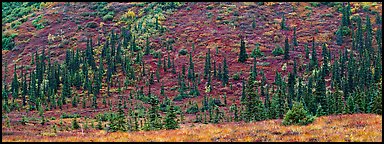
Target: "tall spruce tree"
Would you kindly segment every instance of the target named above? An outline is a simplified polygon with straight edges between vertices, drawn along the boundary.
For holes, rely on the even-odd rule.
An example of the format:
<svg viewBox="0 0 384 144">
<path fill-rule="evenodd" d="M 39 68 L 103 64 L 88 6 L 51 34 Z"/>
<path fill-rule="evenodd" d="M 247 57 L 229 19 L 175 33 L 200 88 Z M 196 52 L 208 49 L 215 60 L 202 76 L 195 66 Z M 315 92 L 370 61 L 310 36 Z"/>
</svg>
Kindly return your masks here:
<svg viewBox="0 0 384 144">
<path fill-rule="evenodd" d="M 238 61 L 242 63 L 243 63 L 247 60 L 248 56 L 247 56 L 245 43 L 243 39 L 243 37 L 241 37 L 240 46 L 240 50 L 239 57 Z"/>
<path fill-rule="evenodd" d="M 298 46 L 297 38 L 296 33 L 296 27 L 294 27 L 293 40 L 293 46 Z"/>
<path fill-rule="evenodd" d="M 226 57 L 224 57 L 223 67 L 222 80 L 223 81 L 222 84 L 224 87 L 227 83 L 228 84 L 229 77 L 228 74 L 228 68 L 226 60 Z"/>
</svg>

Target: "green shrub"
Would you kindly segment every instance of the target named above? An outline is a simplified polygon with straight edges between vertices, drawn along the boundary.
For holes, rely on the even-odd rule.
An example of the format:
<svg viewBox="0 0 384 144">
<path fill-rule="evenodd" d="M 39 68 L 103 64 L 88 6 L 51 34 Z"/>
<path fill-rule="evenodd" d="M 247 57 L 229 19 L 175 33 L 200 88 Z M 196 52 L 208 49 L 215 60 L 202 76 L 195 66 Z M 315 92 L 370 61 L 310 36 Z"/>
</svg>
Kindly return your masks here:
<svg viewBox="0 0 384 144">
<path fill-rule="evenodd" d="M 234 11 L 233 14 L 235 16 L 239 16 L 238 11 Z"/>
<path fill-rule="evenodd" d="M 32 21 L 32 25 L 38 30 L 42 29 L 43 27 L 44 29 L 44 25 L 42 23 L 38 23 L 42 18 L 43 15 L 40 15 Z"/>
<path fill-rule="evenodd" d="M 282 46 L 277 45 L 276 47 L 272 52 L 272 53 L 274 56 L 278 56 L 284 54 L 284 50 L 280 47 Z"/>
<path fill-rule="evenodd" d="M 67 118 L 78 118 L 81 116 L 77 114 L 69 114 L 63 113 L 61 116 L 62 119 Z"/>
<path fill-rule="evenodd" d="M 72 122 L 72 129 L 79 129 L 80 127 L 79 123 L 77 121 L 75 117 Z"/>
<path fill-rule="evenodd" d="M 112 21 L 113 20 L 113 16 L 108 14 L 103 17 L 103 21 Z"/>
<path fill-rule="evenodd" d="M 206 7 L 208 10 L 214 9 L 212 8 L 214 7 L 210 5 Z"/>
<path fill-rule="evenodd" d="M 21 121 L 20 122 L 24 125 L 29 122 L 29 119 L 25 116 L 23 116 Z"/>
<path fill-rule="evenodd" d="M 222 20 L 224 18 L 222 16 L 218 16 L 217 15 L 216 20 Z"/>
<path fill-rule="evenodd" d="M 255 58 L 256 57 L 262 57 L 264 55 L 263 51 L 262 53 L 259 47 L 259 44 L 256 44 L 256 46 L 252 51 L 251 56 Z"/>
<path fill-rule="evenodd" d="M 316 7 L 317 7 L 321 4 L 318 2 L 310 2 L 311 6 Z"/>
<path fill-rule="evenodd" d="M 363 5 L 362 9 L 367 12 L 368 11 L 369 11 L 370 6 L 368 5 Z"/>
<path fill-rule="evenodd" d="M 20 21 L 16 21 L 18 22 L 11 23 L 11 28 L 13 29 L 17 29 L 21 24 L 21 22 Z"/>
<path fill-rule="evenodd" d="M 91 28 L 95 28 L 99 25 L 95 22 L 93 21 L 89 22 L 86 24 L 86 27 Z"/>
<path fill-rule="evenodd" d="M 18 36 L 16 35 L 18 34 L 12 34 L 9 36 L 3 34 L 2 39 L 2 49 L 5 50 L 11 50 L 13 49 L 15 45 L 14 41 L 14 37 Z"/>
<path fill-rule="evenodd" d="M 182 99 L 189 97 L 185 94 L 183 95 L 179 94 L 175 97 L 174 97 L 173 101 L 179 101 L 184 100 Z"/>
<path fill-rule="evenodd" d="M 240 78 L 239 73 L 235 73 L 232 78 L 234 79 L 232 80 L 239 80 Z"/>
<path fill-rule="evenodd" d="M 351 18 L 352 21 L 356 22 L 359 18 L 361 16 L 357 15 L 352 15 Z"/>
<path fill-rule="evenodd" d="M 333 14 L 329 13 L 328 14 L 324 14 L 320 17 L 333 17 Z"/>
<path fill-rule="evenodd" d="M 343 26 L 341 30 L 342 30 L 342 34 L 343 36 L 347 36 L 351 34 L 351 29 L 347 26 Z M 338 31 L 338 30 L 335 32 L 335 35 Z"/>
<path fill-rule="evenodd" d="M 180 51 L 179 49 L 179 54 L 181 55 L 185 55 L 189 52 L 185 49 L 181 49 Z"/>
<path fill-rule="evenodd" d="M 287 112 L 284 117 L 282 123 L 284 125 L 306 125 L 311 123 L 314 121 L 315 117 L 311 116 L 304 108 L 303 104 L 299 102 L 294 102 L 292 109 Z"/>
</svg>

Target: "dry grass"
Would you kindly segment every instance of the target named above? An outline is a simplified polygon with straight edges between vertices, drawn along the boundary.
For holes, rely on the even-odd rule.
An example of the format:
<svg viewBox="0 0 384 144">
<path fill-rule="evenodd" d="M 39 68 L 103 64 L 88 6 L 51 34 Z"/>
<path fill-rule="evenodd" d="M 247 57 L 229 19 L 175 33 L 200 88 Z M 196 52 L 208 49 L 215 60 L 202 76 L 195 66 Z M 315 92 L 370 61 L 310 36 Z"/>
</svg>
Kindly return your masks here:
<svg viewBox="0 0 384 144">
<path fill-rule="evenodd" d="M 167 141 L 181 141 L 185 142 L 190 141 L 320 141 L 325 142 L 332 141 L 339 141 L 343 142 L 348 141 L 360 141 L 367 142 L 369 141 L 382 142 L 382 115 L 366 114 L 355 114 L 353 115 L 348 115 L 328 116 L 317 118 L 314 123 L 306 126 L 281 126 L 281 120 L 273 120 L 250 123 L 237 123 L 215 124 L 193 124 L 195 125 L 189 124 L 182 125 L 182 128 L 175 130 L 165 130 L 142 132 L 144 131 L 134 132 L 123 132 L 107 133 L 104 131 L 93 130 L 90 132 L 82 134 L 81 131 L 77 132 L 71 132 L 71 135 L 58 133 L 57 136 L 44 136 L 32 137 L 28 136 L 4 135 L 2 141 L 87 141 L 121 141 L 125 142 L 138 141 L 157 141 L 162 142 Z"/>
</svg>

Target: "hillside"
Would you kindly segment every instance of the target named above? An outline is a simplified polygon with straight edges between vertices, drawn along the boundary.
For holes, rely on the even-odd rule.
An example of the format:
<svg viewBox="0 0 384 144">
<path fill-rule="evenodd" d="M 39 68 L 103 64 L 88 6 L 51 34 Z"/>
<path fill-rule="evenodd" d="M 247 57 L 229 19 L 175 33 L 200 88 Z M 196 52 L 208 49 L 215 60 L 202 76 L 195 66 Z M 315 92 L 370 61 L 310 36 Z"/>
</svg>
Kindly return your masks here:
<svg viewBox="0 0 384 144">
<path fill-rule="evenodd" d="M 377 137 L 379 129 L 372 131 L 373 138 L 366 136 L 359 130 L 345 128 L 340 122 L 345 119 L 352 125 L 356 123 L 365 123 L 364 118 L 371 119 L 376 123 L 367 123 L 364 128 L 371 129 L 377 128 L 382 114 L 382 54 L 382 2 L 283 2 L 131 2 L 127 3 L 111 2 L 2 2 L 3 13 L 2 21 L 2 130 L 8 131 L 2 135 L 8 137 L 4 141 L 39 141 L 40 135 L 53 135 L 46 141 L 64 141 L 68 137 L 74 141 L 108 141 L 119 135 L 136 136 L 146 133 L 150 137 L 160 134 L 165 139 L 152 139 L 156 141 L 185 141 L 189 138 L 182 133 L 193 130 L 189 135 L 199 135 L 198 130 L 214 134 L 210 129 L 227 131 L 239 123 L 244 130 L 220 141 L 383 141 Z M 296 103 L 303 106 L 307 118 L 316 118 L 314 123 L 305 127 L 304 134 L 284 136 L 288 130 L 296 130 L 296 126 L 279 126 L 281 122 Z M 316 135 L 320 131 L 314 130 L 322 125 L 324 121 L 335 124 L 335 128 L 325 127 L 346 134 L 360 135 L 351 139 L 337 139 L 330 133 L 322 133 L 322 137 L 310 138 L 305 135 Z M 283 136 L 254 138 L 251 128 L 255 128 L 264 133 L 275 133 L 275 130 L 257 129 L 259 124 L 284 130 L 277 132 Z M 87 127 L 86 133 L 96 134 L 79 140 L 79 129 Z M 211 135 L 192 141 L 217 141 Z M 99 138 L 106 131 L 129 131 L 129 133 L 118 132 Z M 121 139 L 121 141 L 146 141 L 145 136 L 141 139 Z M 180 133 L 180 137 L 166 137 L 173 132 Z M 91 127 L 88 122 L 96 124 Z M 198 126 L 190 128 L 192 124 Z"/>
</svg>

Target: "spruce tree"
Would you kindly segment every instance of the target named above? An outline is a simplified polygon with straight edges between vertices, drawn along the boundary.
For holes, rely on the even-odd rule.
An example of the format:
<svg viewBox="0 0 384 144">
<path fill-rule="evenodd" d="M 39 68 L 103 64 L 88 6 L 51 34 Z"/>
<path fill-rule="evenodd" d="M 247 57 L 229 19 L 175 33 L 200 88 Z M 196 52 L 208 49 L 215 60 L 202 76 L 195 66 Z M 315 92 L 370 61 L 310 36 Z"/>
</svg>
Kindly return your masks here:
<svg viewBox="0 0 384 144">
<path fill-rule="evenodd" d="M 22 76 L 23 78 L 22 90 L 23 89 L 22 95 L 23 97 L 22 102 L 23 106 L 26 106 L 26 96 L 28 93 L 26 79 L 26 74 L 21 73 L 24 75 Z"/>
<path fill-rule="evenodd" d="M 323 64 L 323 65 L 322 69 L 323 67 L 324 76 L 328 75 L 329 73 L 328 62 L 329 58 L 328 60 L 328 54 L 329 56 L 325 42 L 322 47 Z"/>
<path fill-rule="evenodd" d="M 294 27 L 293 40 L 293 46 L 298 46 L 297 38 L 296 33 L 296 27 Z"/>
<path fill-rule="evenodd" d="M 243 37 L 241 37 L 240 48 L 239 58 L 238 61 L 242 63 L 244 63 L 247 59 L 248 57 L 246 51 L 245 43 L 243 39 Z"/>
<path fill-rule="evenodd" d="M 292 108 L 292 100 L 296 98 L 295 93 L 295 89 L 294 87 L 295 83 L 295 79 L 294 74 L 290 73 L 289 72 L 288 79 L 288 97 L 289 95 L 288 100 L 289 108 Z"/>
<path fill-rule="evenodd" d="M 326 115 L 326 113 L 324 109 L 321 105 L 322 104 L 318 103 L 316 112 L 316 116 L 318 117 Z"/>
<path fill-rule="evenodd" d="M 312 47 L 312 51 L 311 58 L 309 66 L 309 70 L 313 70 L 313 69 L 318 67 L 317 53 L 315 47 L 315 42 L 314 42 L 315 40 L 313 36 Z"/>
<path fill-rule="evenodd" d="M 226 60 L 226 57 L 224 57 L 223 68 L 222 81 L 223 81 L 222 85 L 225 86 L 228 82 L 229 77 L 228 74 L 228 68 Z"/>
<path fill-rule="evenodd" d="M 176 122 L 177 115 L 176 117 L 176 112 L 174 108 L 173 104 L 171 104 L 168 109 L 167 112 L 164 122 L 165 122 L 164 125 L 165 129 L 174 129 L 179 128 L 179 125 L 177 121 Z"/>
<path fill-rule="evenodd" d="M 364 48 L 370 52 L 370 55 L 373 51 L 372 44 L 372 28 L 369 15 L 367 15 L 366 18 L 366 29 L 365 27 L 366 32 L 365 39 Z"/>
<path fill-rule="evenodd" d="M 382 85 L 380 84 L 376 85 L 379 87 L 377 93 L 375 97 L 373 97 L 373 101 L 372 112 L 376 114 L 381 114 L 382 116 Z"/>
<path fill-rule="evenodd" d="M 15 99 L 18 98 L 19 88 L 19 83 L 16 72 L 16 64 L 14 64 L 14 76 L 11 87 L 12 94 L 13 98 L 12 102 L 13 104 L 15 103 Z"/>
<path fill-rule="evenodd" d="M 349 95 L 347 97 L 346 108 L 345 112 L 349 114 L 351 114 L 355 113 L 355 104 L 353 96 Z"/>
<path fill-rule="evenodd" d="M 255 29 L 256 27 L 256 22 L 254 17 L 252 23 L 252 28 Z"/>
<path fill-rule="evenodd" d="M 150 43 L 148 39 L 148 35 L 146 38 L 146 42 L 145 51 L 144 55 L 149 55 L 150 53 L 150 45 L 149 47 Z"/>
<path fill-rule="evenodd" d="M 81 128 L 78 122 L 77 123 L 77 118 L 75 117 L 72 122 L 72 129 L 77 129 Z"/>
<path fill-rule="evenodd" d="M 189 55 L 190 59 L 189 63 L 190 63 L 188 71 L 188 79 L 191 79 L 193 81 L 195 76 L 194 71 L 194 64 L 192 60 L 192 53 L 191 51 Z"/>
<path fill-rule="evenodd" d="M 305 58 L 308 59 L 309 59 L 309 49 L 307 44 L 304 45 L 305 49 Z"/>
<path fill-rule="evenodd" d="M 324 112 L 327 113 L 328 107 L 327 108 L 326 95 L 326 87 L 325 78 L 324 74 L 321 73 L 325 73 L 323 71 L 322 69 L 320 72 L 321 74 L 318 77 L 316 84 L 315 98 L 316 102 L 316 103 L 320 103 L 323 108 Z"/>
<path fill-rule="evenodd" d="M 285 22 L 285 18 L 284 13 L 282 16 L 282 20 L 280 26 L 281 26 L 281 30 L 286 30 L 287 28 Z"/>
<path fill-rule="evenodd" d="M 340 26 L 338 30 L 336 32 L 336 41 L 337 45 L 341 46 L 343 42 L 343 40 L 342 27 Z"/>
<path fill-rule="evenodd" d="M 117 116 L 113 122 L 113 124 L 111 124 L 111 128 L 116 128 L 112 130 L 117 131 L 126 131 L 127 129 L 125 118 L 125 115 L 122 104 L 122 98 L 120 95 L 118 103 L 118 111 Z"/>
<path fill-rule="evenodd" d="M 211 70 L 211 66 L 210 55 L 210 49 L 206 49 L 209 51 L 206 53 L 206 57 L 204 71 L 204 78 L 208 78 L 207 77 L 209 74 Z"/>
<path fill-rule="evenodd" d="M 245 83 L 243 79 L 242 84 L 242 89 L 241 102 L 245 102 L 246 98 L 245 100 L 246 97 L 245 90 Z"/>
<path fill-rule="evenodd" d="M 357 46 L 356 47 L 359 52 L 362 53 L 363 49 L 363 32 L 362 28 L 363 29 L 362 27 L 361 20 L 360 16 L 358 16 L 357 21 L 357 27 L 356 38 L 356 42 Z"/>
</svg>

